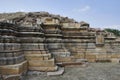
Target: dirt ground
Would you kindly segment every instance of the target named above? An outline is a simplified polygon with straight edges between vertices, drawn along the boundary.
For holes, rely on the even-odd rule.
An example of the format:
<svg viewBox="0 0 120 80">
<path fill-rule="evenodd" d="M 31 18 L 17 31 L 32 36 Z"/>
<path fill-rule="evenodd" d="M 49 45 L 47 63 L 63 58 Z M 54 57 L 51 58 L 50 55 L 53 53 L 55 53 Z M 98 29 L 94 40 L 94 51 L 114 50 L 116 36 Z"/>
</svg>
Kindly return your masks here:
<svg viewBox="0 0 120 80">
<path fill-rule="evenodd" d="M 87 66 L 89 67 L 82 68 L 82 67 L 66 68 L 65 69 L 65 73 L 63 75 L 59 76 L 50 76 L 50 77 L 43 75 L 38 75 L 26 76 L 26 79 L 24 80 L 120 80 L 120 64 L 114 63 L 91 63 Z"/>
</svg>

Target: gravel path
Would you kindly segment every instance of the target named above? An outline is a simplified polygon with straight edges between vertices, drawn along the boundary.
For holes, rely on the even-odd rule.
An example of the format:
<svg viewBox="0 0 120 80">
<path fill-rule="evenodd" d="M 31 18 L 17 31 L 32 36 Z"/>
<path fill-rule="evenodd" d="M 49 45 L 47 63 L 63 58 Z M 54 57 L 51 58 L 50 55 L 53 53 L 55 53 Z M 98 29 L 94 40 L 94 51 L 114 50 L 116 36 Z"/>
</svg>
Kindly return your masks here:
<svg viewBox="0 0 120 80">
<path fill-rule="evenodd" d="M 80 67 L 68 68 L 65 69 L 65 73 L 63 75 L 59 76 L 51 76 L 49 77 L 41 75 L 37 76 L 36 75 L 32 76 L 26 77 L 26 80 L 120 80 L 120 64 L 108 63 L 92 63 L 88 65 L 89 66 L 84 68 Z"/>
</svg>

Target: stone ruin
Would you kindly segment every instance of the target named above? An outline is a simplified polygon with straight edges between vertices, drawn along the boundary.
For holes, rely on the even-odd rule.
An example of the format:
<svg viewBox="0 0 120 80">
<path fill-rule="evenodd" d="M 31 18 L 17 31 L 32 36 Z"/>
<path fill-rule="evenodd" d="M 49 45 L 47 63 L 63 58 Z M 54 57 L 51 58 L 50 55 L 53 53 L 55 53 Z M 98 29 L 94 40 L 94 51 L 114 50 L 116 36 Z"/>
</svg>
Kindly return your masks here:
<svg viewBox="0 0 120 80">
<path fill-rule="evenodd" d="M 107 61 L 108 62 L 115 62 L 119 63 L 120 57 L 120 39 L 113 34 L 105 31 L 103 30 L 91 28 L 89 24 L 83 21 L 81 22 L 77 22 L 71 19 L 64 18 L 53 16 L 48 16 L 48 14 L 42 13 L 42 17 L 40 13 L 35 13 L 37 14 L 28 13 L 30 14 L 25 14 L 25 16 L 21 16 L 16 18 L 11 19 L 2 21 L 0 23 L 0 72 L 1 78 L 5 78 L 2 80 L 10 80 L 14 79 L 17 80 L 24 74 L 28 71 L 34 71 L 53 72 L 58 70 L 60 66 L 64 67 L 70 65 L 80 65 L 86 62 L 103 62 Z"/>
</svg>

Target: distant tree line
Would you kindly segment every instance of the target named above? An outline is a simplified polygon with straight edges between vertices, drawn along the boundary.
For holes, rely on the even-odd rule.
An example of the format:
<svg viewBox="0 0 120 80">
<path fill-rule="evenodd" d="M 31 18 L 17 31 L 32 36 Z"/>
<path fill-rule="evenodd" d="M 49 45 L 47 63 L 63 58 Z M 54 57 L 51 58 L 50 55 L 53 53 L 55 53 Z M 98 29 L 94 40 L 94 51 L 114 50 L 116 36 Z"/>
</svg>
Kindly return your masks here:
<svg viewBox="0 0 120 80">
<path fill-rule="evenodd" d="M 120 30 L 107 28 L 105 30 L 108 32 L 114 33 L 114 35 L 119 36 L 120 36 Z"/>
</svg>

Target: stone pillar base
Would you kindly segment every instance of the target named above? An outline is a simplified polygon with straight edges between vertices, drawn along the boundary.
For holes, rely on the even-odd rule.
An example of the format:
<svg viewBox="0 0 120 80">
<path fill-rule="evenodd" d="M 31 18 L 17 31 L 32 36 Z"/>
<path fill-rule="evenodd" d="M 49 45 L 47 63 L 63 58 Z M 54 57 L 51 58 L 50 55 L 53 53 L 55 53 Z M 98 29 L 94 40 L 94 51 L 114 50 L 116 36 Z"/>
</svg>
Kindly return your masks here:
<svg viewBox="0 0 120 80">
<path fill-rule="evenodd" d="M 1 78 L 4 80 L 19 80 L 21 77 L 21 75 L 27 72 L 27 61 L 25 61 L 23 62 L 18 64 L 12 65 L 8 65 L 0 66 L 0 70 Z"/>
</svg>

